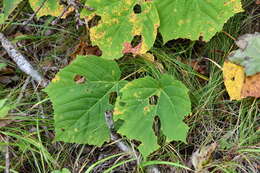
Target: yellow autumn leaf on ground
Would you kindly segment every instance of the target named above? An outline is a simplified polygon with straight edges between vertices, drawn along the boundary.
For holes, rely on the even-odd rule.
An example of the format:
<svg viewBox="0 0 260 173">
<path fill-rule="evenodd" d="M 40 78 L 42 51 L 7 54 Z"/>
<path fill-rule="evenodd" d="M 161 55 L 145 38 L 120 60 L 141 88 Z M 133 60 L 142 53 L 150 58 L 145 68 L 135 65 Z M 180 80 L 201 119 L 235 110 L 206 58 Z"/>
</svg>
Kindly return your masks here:
<svg viewBox="0 0 260 173">
<path fill-rule="evenodd" d="M 225 63 L 224 61 L 223 69 L 224 83 L 231 100 L 239 100 L 242 98 L 241 95 L 242 90 L 244 83 L 245 77 L 244 68 L 240 66 L 235 64 L 228 61 L 226 61 Z"/>
<path fill-rule="evenodd" d="M 260 73 L 251 76 L 247 76 L 246 77 L 245 72 L 243 67 L 235 64 L 228 61 L 226 61 L 225 63 L 224 61 L 223 69 L 224 83 L 226 87 L 226 89 L 229 95 L 231 100 L 239 100 L 243 98 L 250 97 L 260 98 Z"/>
<path fill-rule="evenodd" d="M 255 74 L 256 75 L 246 77 L 242 90 L 241 96 L 244 98 L 245 97 L 249 97 L 249 96 L 253 97 L 258 98 L 260 97 L 260 73 L 259 73 Z"/>
<path fill-rule="evenodd" d="M 41 0 L 29 0 L 30 5 L 35 12 L 37 12 L 37 17 L 39 17 L 47 15 L 57 16 L 61 15 L 64 9 L 64 6 L 60 5 L 59 1 L 55 0 L 45 0 L 47 1 Z"/>
</svg>

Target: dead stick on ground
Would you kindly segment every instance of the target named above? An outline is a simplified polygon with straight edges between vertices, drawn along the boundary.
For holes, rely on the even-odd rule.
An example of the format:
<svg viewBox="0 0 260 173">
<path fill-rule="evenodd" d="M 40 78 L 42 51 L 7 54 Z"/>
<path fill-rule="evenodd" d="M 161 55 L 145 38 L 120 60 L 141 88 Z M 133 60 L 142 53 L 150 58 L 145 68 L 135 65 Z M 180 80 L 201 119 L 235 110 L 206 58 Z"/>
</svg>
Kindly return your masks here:
<svg viewBox="0 0 260 173">
<path fill-rule="evenodd" d="M 8 54 L 12 59 L 18 66 L 21 70 L 30 76 L 42 86 L 45 87 L 47 86 L 49 82 L 45 79 L 43 77 L 39 72 L 35 70 L 32 66 L 20 52 L 16 50 L 15 46 L 0 32 L 0 41 L 3 47 L 7 52 Z"/>
</svg>

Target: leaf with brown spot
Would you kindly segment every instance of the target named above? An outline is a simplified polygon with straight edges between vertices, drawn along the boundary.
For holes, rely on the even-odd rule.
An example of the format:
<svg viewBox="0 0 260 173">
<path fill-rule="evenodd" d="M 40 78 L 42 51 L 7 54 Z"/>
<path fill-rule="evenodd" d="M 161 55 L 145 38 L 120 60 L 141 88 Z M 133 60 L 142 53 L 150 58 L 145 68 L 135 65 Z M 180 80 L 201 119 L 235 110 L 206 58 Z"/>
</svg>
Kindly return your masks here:
<svg viewBox="0 0 260 173">
<path fill-rule="evenodd" d="M 113 105 L 110 102 L 110 93 L 116 92 L 118 96 L 120 88 L 125 85 L 126 81 L 120 80 L 121 74 L 119 67 L 115 61 L 107 60 L 94 56 L 78 56 L 70 65 L 60 70 L 55 79 L 44 89 L 48 94 L 53 104 L 54 112 L 54 118 L 55 124 L 56 140 L 73 143 L 86 144 L 91 144 L 99 146 L 110 139 L 109 129 L 106 124 L 104 113 L 105 112 L 113 109 Z"/>
<path fill-rule="evenodd" d="M 260 73 L 258 73 L 252 76 L 247 76 L 246 77 L 244 68 L 231 62 L 227 61 L 226 60 L 223 67 L 224 83 L 231 100 L 241 100 L 242 98 L 251 97 L 259 98 L 260 96 Z"/>
<path fill-rule="evenodd" d="M 46 16 L 44 15 L 60 16 L 62 13 L 65 7 L 63 5 L 62 6 L 58 0 L 29 0 L 30 5 L 32 9 L 36 12 L 37 12 L 37 17 Z"/>
<path fill-rule="evenodd" d="M 232 63 L 228 61 L 226 61 L 225 63 L 224 61 L 223 69 L 224 83 L 231 100 L 240 100 L 241 98 L 241 92 L 242 90 L 245 77 L 244 71 L 243 67 L 240 66 Z"/>
<path fill-rule="evenodd" d="M 90 29 L 90 34 L 91 40 L 93 45 L 98 45 L 102 52 L 102 56 L 106 59 L 117 59 L 122 57 L 126 53 L 141 54 L 145 53 L 152 47 L 155 40 L 157 34 L 157 30 L 159 26 L 159 18 L 158 13 L 153 1 L 135 0 L 111 0 L 107 1 L 93 0 L 86 1 L 86 5 L 92 7 L 97 10 L 91 13 L 83 10 L 81 16 L 89 20 L 90 16 L 99 15 L 101 19 L 98 24 L 98 25 Z M 136 35 L 141 36 L 141 42 L 138 46 L 132 47 L 130 43 Z M 141 9 L 141 13 L 136 13 L 133 8 L 137 5 L 139 5 Z"/>
<path fill-rule="evenodd" d="M 171 75 L 164 74 L 158 80 L 148 76 L 132 81 L 124 86 L 124 88 L 120 90 L 121 94 L 116 100 L 114 118 L 116 120 L 125 120 L 118 130 L 121 135 L 125 135 L 129 139 L 134 139 L 143 143 L 137 147 L 145 159 L 150 153 L 151 153 L 160 147 L 157 142 L 157 137 L 152 129 L 153 129 L 154 120 L 157 115 L 160 120 L 161 128 L 163 134 L 166 135 L 166 141 L 169 142 L 174 140 L 186 142 L 186 138 L 189 127 L 183 122 L 184 117 L 190 113 L 191 105 L 188 93 L 188 89 L 179 81 L 175 80 Z"/>
</svg>

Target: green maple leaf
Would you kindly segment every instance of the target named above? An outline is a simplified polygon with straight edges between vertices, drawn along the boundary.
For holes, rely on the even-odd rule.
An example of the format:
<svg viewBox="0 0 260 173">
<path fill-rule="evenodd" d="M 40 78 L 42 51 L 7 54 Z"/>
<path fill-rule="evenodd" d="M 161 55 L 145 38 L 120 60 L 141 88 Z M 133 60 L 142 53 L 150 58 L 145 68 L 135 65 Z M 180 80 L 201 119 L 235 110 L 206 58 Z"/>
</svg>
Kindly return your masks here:
<svg viewBox="0 0 260 173">
<path fill-rule="evenodd" d="M 101 19 L 98 24 L 98 25 L 90 29 L 90 34 L 93 45 L 98 45 L 102 52 L 102 56 L 108 59 L 114 59 L 122 57 L 124 53 L 131 52 L 135 54 L 141 54 L 146 52 L 152 47 L 156 37 L 157 33 L 157 29 L 159 26 L 159 17 L 155 6 L 152 1 L 138 0 L 108 0 L 104 1 L 96 0 L 88 0 L 85 4 L 97 10 L 91 13 L 91 12 L 84 11 L 80 14 L 89 20 L 95 15 L 101 16 Z M 142 39 L 141 44 L 132 49 L 131 42 L 136 35 L 141 35 Z M 142 12 L 138 13 L 134 13 L 134 7 L 138 4 Z"/>
<path fill-rule="evenodd" d="M 187 133 L 189 128 L 183 121 L 184 117 L 191 112 L 191 105 L 186 87 L 179 81 L 175 80 L 170 75 L 163 75 L 158 81 L 150 77 L 140 78 L 129 83 L 120 91 L 121 95 L 116 102 L 114 116 L 116 120 L 121 119 L 125 121 L 118 131 L 121 134 L 126 136 L 131 139 L 135 139 L 142 142 L 138 148 L 145 158 L 147 156 L 160 147 L 157 143 L 157 138 L 154 133 L 152 127 L 155 116 L 160 117 L 161 129 L 164 135 L 166 135 L 166 141 L 179 140 L 185 142 Z M 154 105 L 150 103 L 150 99 L 153 95 L 158 97 L 157 104 Z"/>
<path fill-rule="evenodd" d="M 109 140 L 110 136 L 108 127 L 107 127 L 104 115 L 105 112 L 113 109 L 113 105 L 109 104 L 109 99 L 110 93 L 118 91 L 124 83 L 124 81 L 119 81 L 121 73 L 116 62 L 93 56 L 85 57 L 87 56 L 78 56 L 76 60 L 71 64 L 60 71 L 45 90 L 48 94 L 53 104 L 56 136 L 56 140 L 74 143 L 86 143 L 101 146 L 104 142 Z M 77 79 L 78 75 L 81 77 Z"/>
<path fill-rule="evenodd" d="M 160 26 L 159 30 L 164 38 L 164 43 L 172 39 L 181 38 L 187 38 L 193 40 L 198 40 L 201 35 L 204 40 L 208 41 L 214 36 L 216 32 L 220 31 L 227 20 L 236 13 L 243 11 L 241 5 L 240 0 L 178 0 L 154 0 L 157 7 L 160 18 Z"/>
<path fill-rule="evenodd" d="M 237 50 L 232 52 L 229 56 L 229 60 L 244 67 L 245 67 L 245 72 L 247 76 L 253 75 L 259 72 L 260 72 L 260 33 L 257 33 L 253 34 L 246 34 L 240 37 L 236 43 L 236 44 L 241 48 Z"/>
</svg>

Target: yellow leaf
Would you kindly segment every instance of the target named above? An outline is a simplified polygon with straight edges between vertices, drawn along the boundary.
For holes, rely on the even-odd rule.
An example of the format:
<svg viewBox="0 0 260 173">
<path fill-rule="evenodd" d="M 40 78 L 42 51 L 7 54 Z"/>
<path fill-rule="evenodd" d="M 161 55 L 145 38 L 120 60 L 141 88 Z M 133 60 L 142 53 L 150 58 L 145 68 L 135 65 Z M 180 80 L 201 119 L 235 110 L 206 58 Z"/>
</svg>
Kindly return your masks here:
<svg viewBox="0 0 260 173">
<path fill-rule="evenodd" d="M 226 61 L 225 63 L 224 61 L 223 69 L 224 83 L 231 100 L 238 100 L 242 99 L 241 93 L 244 84 L 245 76 L 244 68 L 240 66 L 235 64 L 228 61 Z"/>
<path fill-rule="evenodd" d="M 60 5 L 58 0 L 45 0 L 47 1 L 40 0 L 29 0 L 30 5 L 35 12 L 37 12 L 37 17 L 46 16 L 44 15 L 60 16 L 64 9 L 64 6 Z"/>
</svg>

